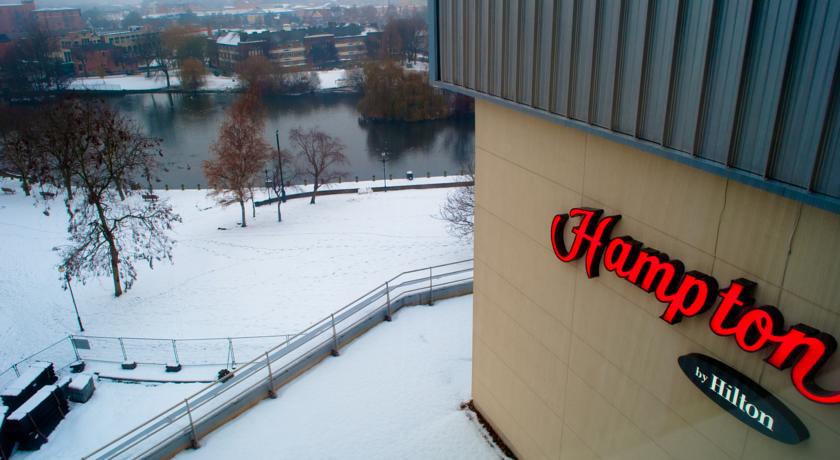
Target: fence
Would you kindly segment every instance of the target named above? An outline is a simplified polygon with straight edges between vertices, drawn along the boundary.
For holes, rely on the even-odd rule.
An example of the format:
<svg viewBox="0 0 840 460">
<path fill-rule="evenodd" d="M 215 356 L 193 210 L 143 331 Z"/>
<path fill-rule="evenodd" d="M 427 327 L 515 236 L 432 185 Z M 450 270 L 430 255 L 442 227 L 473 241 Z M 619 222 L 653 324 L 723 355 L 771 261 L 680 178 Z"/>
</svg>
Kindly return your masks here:
<svg viewBox="0 0 840 460">
<path fill-rule="evenodd" d="M 77 357 L 84 360 L 111 363 L 134 362 L 141 364 L 163 365 L 173 363 L 189 366 L 194 365 L 220 366 L 231 369 L 276 344 L 292 338 L 292 334 L 258 336 L 179 339 L 121 337 L 86 336 L 71 336 L 70 340 L 76 350 Z"/>
<path fill-rule="evenodd" d="M 472 259 L 402 273 L 380 285 L 349 304 L 271 348 L 264 351 L 254 359 L 240 366 L 232 375 L 211 384 L 89 454 L 86 458 L 168 458 L 187 447 L 198 447 L 201 438 L 268 396 L 273 397 L 275 390 L 330 355 L 338 356 L 340 348 L 381 321 L 389 321 L 394 313 L 406 305 L 432 304 L 436 300 L 472 293 Z"/>
<path fill-rule="evenodd" d="M 9 383 L 16 379 L 20 374 L 30 363 L 38 361 L 45 361 L 54 363 L 56 370 L 66 367 L 78 359 L 74 353 L 72 344 L 70 343 L 69 336 L 65 336 L 56 342 L 33 354 L 15 363 L 3 372 L 0 372 L 0 388 L 4 388 Z"/>
<path fill-rule="evenodd" d="M 44 361 L 53 363 L 57 371 L 66 368 L 75 361 L 82 360 L 91 362 L 119 363 L 132 361 L 140 364 L 163 365 L 174 363 L 186 366 L 217 366 L 231 369 L 271 347 L 292 337 L 291 334 L 221 338 L 169 339 L 120 337 L 88 336 L 69 335 L 14 364 L 0 374 L 0 388 L 4 387 L 18 376 L 31 362 Z"/>
</svg>

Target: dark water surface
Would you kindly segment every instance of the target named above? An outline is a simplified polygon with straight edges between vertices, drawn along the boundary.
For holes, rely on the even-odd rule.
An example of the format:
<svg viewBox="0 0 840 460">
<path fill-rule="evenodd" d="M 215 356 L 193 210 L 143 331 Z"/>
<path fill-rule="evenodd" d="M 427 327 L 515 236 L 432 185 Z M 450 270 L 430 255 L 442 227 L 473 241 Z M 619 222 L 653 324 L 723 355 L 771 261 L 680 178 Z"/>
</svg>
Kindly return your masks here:
<svg viewBox="0 0 840 460">
<path fill-rule="evenodd" d="M 360 96 L 348 94 L 313 94 L 300 96 L 273 97 L 265 100 L 267 112 L 265 139 L 275 147 L 275 130 L 280 130 L 280 146 L 291 151 L 288 138 L 289 130 L 300 126 L 304 128 L 317 127 L 329 134 L 339 138 L 347 147 L 345 153 L 351 163 L 341 169 L 347 173 L 346 180 L 369 179 L 374 175 L 381 180 L 382 174 L 381 152 L 386 151 L 391 155 L 386 171 L 395 178 L 404 176 L 406 170 L 413 170 L 416 176 L 433 175 L 453 174 L 462 170 L 464 164 L 472 161 L 474 153 L 474 119 L 466 119 L 413 123 L 360 123 L 356 105 Z M 209 93 L 193 95 L 156 93 L 111 96 L 106 99 L 151 135 L 162 139 L 163 158 L 157 187 L 207 187 L 200 164 L 210 156 L 209 146 L 217 140 L 217 131 L 223 120 L 225 110 L 235 98 L 235 93 Z"/>
</svg>

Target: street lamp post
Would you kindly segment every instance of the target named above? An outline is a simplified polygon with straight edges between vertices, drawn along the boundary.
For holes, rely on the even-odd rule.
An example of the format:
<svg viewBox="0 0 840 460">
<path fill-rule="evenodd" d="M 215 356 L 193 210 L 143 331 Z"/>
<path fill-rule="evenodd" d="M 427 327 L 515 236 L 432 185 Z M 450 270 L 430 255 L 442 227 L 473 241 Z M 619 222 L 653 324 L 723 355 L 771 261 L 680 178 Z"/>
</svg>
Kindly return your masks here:
<svg viewBox="0 0 840 460">
<path fill-rule="evenodd" d="M 71 282 L 69 273 L 63 265 L 59 267 L 59 273 L 64 273 L 67 284 L 71 297 L 71 298 L 77 318 L 78 323 L 80 328 L 80 332 L 84 332 L 84 330 L 75 299 L 74 294 L 72 290 Z"/>
<path fill-rule="evenodd" d="M 278 198 L 284 203 L 286 202 L 285 183 L 283 175 L 282 164 L 282 160 L 283 160 L 279 142 L 279 130 L 276 130 L 275 134 L 276 136 L 276 140 L 278 160 L 278 166 L 280 177 L 280 189 L 281 193 Z"/>
<path fill-rule="evenodd" d="M 386 152 L 382 152 L 381 155 L 381 159 L 383 166 L 383 177 L 384 191 L 387 192 L 387 183 L 386 178 L 387 180 L 386 171 L 386 163 L 388 160 L 388 153 Z"/>
</svg>

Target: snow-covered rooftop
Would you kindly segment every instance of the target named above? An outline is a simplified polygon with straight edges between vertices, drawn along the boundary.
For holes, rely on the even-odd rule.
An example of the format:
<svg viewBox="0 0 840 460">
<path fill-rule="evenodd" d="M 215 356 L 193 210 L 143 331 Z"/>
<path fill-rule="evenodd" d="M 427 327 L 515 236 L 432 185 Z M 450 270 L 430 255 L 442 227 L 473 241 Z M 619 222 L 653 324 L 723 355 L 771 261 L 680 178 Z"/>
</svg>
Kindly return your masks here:
<svg viewBox="0 0 840 460">
<path fill-rule="evenodd" d="M 241 39 L 240 38 L 240 32 L 227 32 L 216 40 L 218 44 L 225 45 L 235 46 L 239 44 Z"/>
</svg>

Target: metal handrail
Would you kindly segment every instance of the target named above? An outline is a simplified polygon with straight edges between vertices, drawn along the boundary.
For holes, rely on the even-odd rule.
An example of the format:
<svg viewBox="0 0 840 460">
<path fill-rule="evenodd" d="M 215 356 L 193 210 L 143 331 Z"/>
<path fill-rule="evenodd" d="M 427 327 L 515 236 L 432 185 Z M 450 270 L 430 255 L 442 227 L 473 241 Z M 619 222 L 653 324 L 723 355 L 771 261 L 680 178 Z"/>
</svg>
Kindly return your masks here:
<svg viewBox="0 0 840 460">
<path fill-rule="evenodd" d="M 288 371 L 334 340 L 337 348 L 338 324 L 342 334 L 351 331 L 357 325 L 374 317 L 386 304 L 376 302 L 384 297 L 388 297 L 388 305 L 414 294 L 428 291 L 430 303 L 435 280 L 458 275 L 456 280 L 439 283 L 438 287 L 470 281 L 471 277 L 458 276 L 472 271 L 472 267 L 435 274 L 434 270 L 461 264 L 471 263 L 472 259 L 455 262 L 402 272 L 327 316 L 315 322 L 296 334 L 285 336 L 286 340 L 236 368 L 235 376 L 229 380 L 220 379 L 206 386 L 87 455 L 82 458 L 90 458 L 112 447 L 120 450 L 105 453 L 105 459 L 121 455 L 173 425 L 177 421 L 189 416 L 190 428 L 196 437 L 195 423 L 205 420 L 223 409 L 250 390 L 266 383 L 272 384 L 271 375 L 263 378 L 260 373 L 274 362 L 287 357 L 291 359 L 274 372 L 281 373 Z M 251 382 L 243 390 L 235 394 L 232 399 L 210 408 L 208 413 L 196 417 L 195 413 L 235 387 L 247 381 Z M 184 434 L 184 429 L 179 429 L 140 454 L 142 456 L 161 444 Z M 391 283 L 404 276 L 423 272 L 423 277 L 409 279 L 392 286 Z M 404 290 L 400 289 L 426 281 L 428 285 Z M 145 427 L 153 431 L 146 433 L 138 432 Z M 300 349 L 301 356 L 292 357 Z M 359 313 L 363 313 L 360 318 L 352 318 Z M 342 323 L 352 319 L 349 325 Z M 119 446 L 123 441 L 129 444 Z M 400 292 L 394 297 L 395 290 Z M 219 389 L 220 383 L 225 386 Z M 280 354 L 282 348 L 285 352 Z"/>
</svg>

